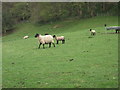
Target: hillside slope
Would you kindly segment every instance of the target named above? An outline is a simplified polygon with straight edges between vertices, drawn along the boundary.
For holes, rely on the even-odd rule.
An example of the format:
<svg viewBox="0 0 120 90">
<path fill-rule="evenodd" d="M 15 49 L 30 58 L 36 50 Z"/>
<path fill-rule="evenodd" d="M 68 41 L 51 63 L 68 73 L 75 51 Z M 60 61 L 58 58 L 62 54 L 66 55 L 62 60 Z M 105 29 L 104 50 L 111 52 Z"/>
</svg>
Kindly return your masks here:
<svg viewBox="0 0 120 90">
<path fill-rule="evenodd" d="M 96 17 L 88 19 L 76 20 L 72 19 L 45 25 L 41 26 L 36 26 L 29 23 L 18 25 L 18 29 L 12 34 L 3 37 L 3 63 L 2 61 L 3 69 L 3 88 L 13 88 L 15 87 L 20 88 L 24 87 L 31 88 L 113 88 L 118 87 L 118 34 L 114 34 L 115 31 L 106 31 L 103 25 L 106 23 L 106 24 L 111 25 L 116 25 L 118 24 L 117 17 L 113 17 L 111 16 L 107 17 L 103 16 L 105 17 Z M 47 33 L 59 35 L 64 35 L 66 38 L 66 42 L 65 44 L 61 44 L 61 43 L 54 48 L 55 47 L 48 48 L 48 45 L 45 45 L 46 49 L 38 49 L 38 41 L 34 37 L 34 36 L 37 32 L 38 33 L 42 34 Z M 96 36 L 90 36 L 89 28 L 95 29 L 97 33 Z M 29 35 L 30 37 L 31 38 L 25 40 L 21 38 L 25 35 Z M 60 26 L 57 28 L 52 28 L 56 25 Z"/>
</svg>

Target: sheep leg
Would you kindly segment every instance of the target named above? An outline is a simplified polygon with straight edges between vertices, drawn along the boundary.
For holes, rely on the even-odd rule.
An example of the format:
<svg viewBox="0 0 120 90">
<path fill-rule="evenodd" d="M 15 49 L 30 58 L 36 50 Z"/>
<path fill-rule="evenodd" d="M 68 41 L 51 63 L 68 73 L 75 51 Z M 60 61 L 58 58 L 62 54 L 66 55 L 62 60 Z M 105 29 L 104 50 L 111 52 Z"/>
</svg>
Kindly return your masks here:
<svg viewBox="0 0 120 90">
<path fill-rule="evenodd" d="M 116 30 L 116 34 L 117 32 L 119 30 Z"/>
<path fill-rule="evenodd" d="M 39 49 L 42 43 L 40 43 L 38 49 Z"/>
<path fill-rule="evenodd" d="M 43 49 L 45 49 L 44 44 L 43 45 Z"/>
<path fill-rule="evenodd" d="M 57 45 L 59 43 L 58 39 L 57 41 Z"/>
<path fill-rule="evenodd" d="M 62 40 L 62 44 L 66 43 L 65 42 L 65 40 Z"/>
<path fill-rule="evenodd" d="M 49 49 L 51 47 L 51 43 L 49 43 Z"/>
<path fill-rule="evenodd" d="M 56 46 L 54 45 L 56 44 L 52 43 L 54 47 Z"/>
</svg>

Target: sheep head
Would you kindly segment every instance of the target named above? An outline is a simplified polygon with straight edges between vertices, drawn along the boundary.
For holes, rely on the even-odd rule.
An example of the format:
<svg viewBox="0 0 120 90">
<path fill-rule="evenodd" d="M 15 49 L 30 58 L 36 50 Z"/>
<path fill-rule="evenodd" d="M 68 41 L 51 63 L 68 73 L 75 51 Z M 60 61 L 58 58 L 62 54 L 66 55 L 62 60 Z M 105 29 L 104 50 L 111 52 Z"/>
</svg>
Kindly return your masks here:
<svg viewBox="0 0 120 90">
<path fill-rule="evenodd" d="M 57 35 L 53 35 L 53 38 L 57 37 L 55 36 Z"/>
<path fill-rule="evenodd" d="M 39 34 L 37 34 L 36 33 L 35 38 L 39 36 Z"/>
<path fill-rule="evenodd" d="M 108 25 L 104 24 L 105 27 Z"/>
</svg>

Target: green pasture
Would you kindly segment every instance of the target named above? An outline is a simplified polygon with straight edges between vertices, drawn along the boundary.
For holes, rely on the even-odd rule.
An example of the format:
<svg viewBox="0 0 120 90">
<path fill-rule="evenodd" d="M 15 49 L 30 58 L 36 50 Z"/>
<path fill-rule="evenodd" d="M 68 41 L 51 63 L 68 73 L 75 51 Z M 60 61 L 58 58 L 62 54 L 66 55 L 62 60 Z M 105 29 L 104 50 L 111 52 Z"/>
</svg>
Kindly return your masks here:
<svg viewBox="0 0 120 90">
<path fill-rule="evenodd" d="M 101 16 L 97 17 L 85 19 L 78 20 L 80 19 L 68 19 L 61 21 L 47 24 L 43 25 L 35 25 L 29 22 L 18 24 L 16 30 L 12 33 L 3 37 L 2 44 L 2 87 L 5 88 L 114 88 L 118 87 L 118 34 L 113 33 L 116 32 L 113 30 L 109 31 L 105 30 L 104 26 L 105 22 L 108 26 L 117 25 L 118 23 L 118 17 L 114 16 Z M 37 33 L 44 35 L 46 33 L 50 33 L 48 34 L 54 35 L 61 36 L 59 35 L 65 36 L 66 40 L 66 41 L 65 45 L 60 43 L 54 47 L 48 48 L 48 45 L 45 45 L 45 49 L 42 48 L 38 49 L 38 40 L 33 36 Z M 96 36 L 91 36 L 89 30 L 90 28 L 96 30 Z M 26 39 L 22 39 L 24 35 L 28 35 L 30 38 Z M 56 24 L 59 28 L 53 28 Z"/>
</svg>

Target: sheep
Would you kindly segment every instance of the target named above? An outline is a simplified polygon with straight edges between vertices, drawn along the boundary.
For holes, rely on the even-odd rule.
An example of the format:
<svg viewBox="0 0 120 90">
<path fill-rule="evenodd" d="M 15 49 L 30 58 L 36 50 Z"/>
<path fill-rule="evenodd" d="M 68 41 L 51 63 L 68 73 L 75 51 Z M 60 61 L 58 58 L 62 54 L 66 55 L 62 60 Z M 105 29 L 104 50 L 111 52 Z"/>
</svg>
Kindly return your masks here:
<svg viewBox="0 0 120 90">
<path fill-rule="evenodd" d="M 53 38 L 55 38 L 57 42 L 58 45 L 59 41 L 62 41 L 62 44 L 66 43 L 65 42 L 65 37 L 63 36 L 59 36 L 59 37 L 55 35 L 53 35 Z"/>
<path fill-rule="evenodd" d="M 117 34 L 118 32 L 119 34 L 120 28 L 120 26 L 112 26 L 108 27 L 106 26 L 108 25 L 104 24 L 106 30 L 114 30 L 115 29 Z"/>
<path fill-rule="evenodd" d="M 96 31 L 91 29 L 90 28 L 91 35 L 96 35 Z"/>
<path fill-rule="evenodd" d="M 49 44 L 49 49 L 51 46 L 51 42 L 55 48 L 54 39 L 53 41 L 53 36 L 49 35 L 41 36 L 43 35 L 37 34 L 36 33 L 35 38 L 38 38 L 39 42 L 40 43 L 38 48 L 40 48 L 41 44 L 43 44 L 43 49 L 45 49 L 44 45 L 47 44 Z"/>
<path fill-rule="evenodd" d="M 25 39 L 29 38 L 29 36 L 24 36 L 23 39 Z"/>
</svg>

